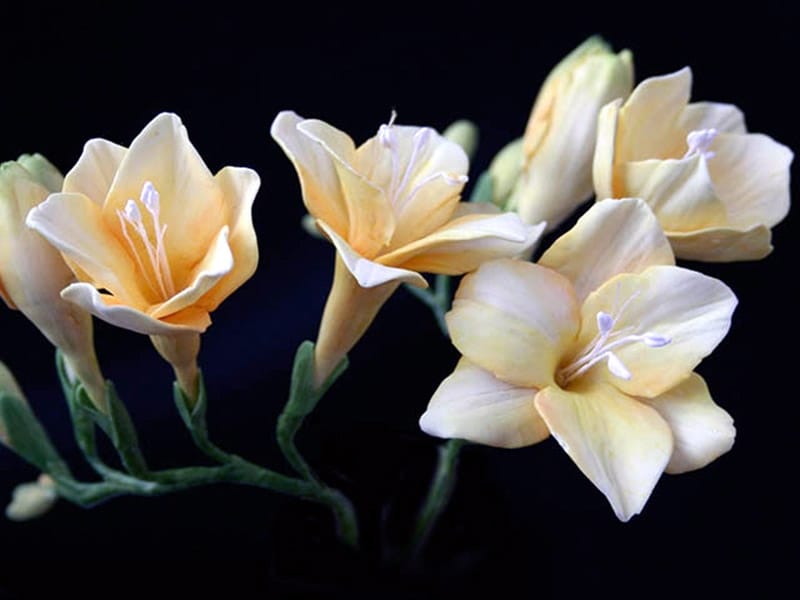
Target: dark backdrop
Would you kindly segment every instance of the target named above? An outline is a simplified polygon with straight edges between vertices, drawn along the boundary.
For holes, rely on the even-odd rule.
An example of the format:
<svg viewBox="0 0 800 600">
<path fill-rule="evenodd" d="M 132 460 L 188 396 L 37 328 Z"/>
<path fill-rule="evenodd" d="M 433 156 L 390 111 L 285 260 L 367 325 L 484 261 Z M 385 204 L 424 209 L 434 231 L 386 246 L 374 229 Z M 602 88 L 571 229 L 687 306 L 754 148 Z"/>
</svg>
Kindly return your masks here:
<svg viewBox="0 0 800 600">
<path fill-rule="evenodd" d="M 160 596 L 184 586 L 188 593 L 223 592 L 228 597 L 304 597 L 428 598 L 466 590 L 536 597 L 700 595 L 745 592 L 766 596 L 793 583 L 798 556 L 794 484 L 797 460 L 796 214 L 774 230 L 775 253 L 761 263 L 701 266 L 730 284 L 741 300 L 727 339 L 700 368 L 716 398 L 735 418 L 738 437 L 732 452 L 699 472 L 661 479 L 643 514 L 624 525 L 553 441 L 515 451 L 467 447 L 452 505 L 436 530 L 421 568 L 411 573 L 378 567 L 379 537 L 399 543 L 432 470 L 437 442 L 418 431 L 416 423 L 434 388 L 453 367 L 457 354 L 439 333 L 430 314 L 401 289 L 351 356 L 351 366 L 298 436 L 302 449 L 327 480 L 353 495 L 362 513 L 366 552 L 352 557 L 333 544 L 325 511 L 257 490 L 218 485 L 161 498 L 120 498 L 88 511 L 61 502 L 41 520 L 19 524 L 0 519 L 0 598 L 38 598 L 59 588 L 89 598 Z M 471 174 L 478 174 L 502 145 L 522 132 L 537 88 L 553 64 L 592 33 L 602 33 L 615 47 L 633 50 L 638 80 L 691 65 L 695 73 L 694 99 L 734 102 L 744 110 L 751 130 L 768 134 L 797 150 L 799 146 L 795 74 L 797 14 L 759 2 L 748 14 L 667 3 L 656 4 L 511 8 L 499 2 L 418 5 L 382 3 L 368 9 L 346 4 L 272 3 L 259 11 L 225 1 L 210 10 L 135 3 L 62 4 L 59 8 L 3 8 L 0 23 L 2 86 L 0 93 L 0 159 L 38 150 L 66 172 L 74 163 L 86 139 L 100 136 L 126 145 L 155 114 L 166 109 L 180 114 L 196 147 L 214 172 L 225 165 L 252 166 L 263 179 L 253 211 L 262 260 L 255 276 L 219 308 L 203 341 L 202 362 L 210 395 L 211 433 L 222 446 L 283 470 L 271 430 L 286 394 L 293 352 L 300 340 L 313 339 L 331 276 L 333 248 L 304 234 L 299 225 L 303 210 L 294 169 L 267 132 L 273 118 L 282 108 L 326 120 L 363 142 L 397 108 L 400 122 L 443 128 L 457 118 L 470 118 L 483 135 Z M 157 467 L 200 462 L 174 411 L 170 397 L 170 370 L 151 350 L 147 338 L 97 323 L 96 342 L 105 374 L 116 382 L 139 427 L 145 452 Z M 57 388 L 50 347 L 23 317 L 3 308 L 0 356 L 16 373 L 36 411 L 78 473 L 90 478 L 70 437 L 67 413 Z M 15 484 L 35 478 L 36 471 L 0 447 L 0 504 L 4 504 Z"/>
</svg>

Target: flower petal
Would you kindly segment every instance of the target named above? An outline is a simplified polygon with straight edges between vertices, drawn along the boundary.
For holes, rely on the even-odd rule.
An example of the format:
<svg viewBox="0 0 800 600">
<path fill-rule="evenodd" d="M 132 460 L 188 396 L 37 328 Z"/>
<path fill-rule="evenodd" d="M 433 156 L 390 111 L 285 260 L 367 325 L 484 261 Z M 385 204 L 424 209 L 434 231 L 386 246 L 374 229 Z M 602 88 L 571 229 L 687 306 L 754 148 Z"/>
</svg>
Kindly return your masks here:
<svg viewBox="0 0 800 600">
<path fill-rule="evenodd" d="M 550 434 L 534 404 L 535 389 L 515 387 L 496 378 L 489 372 L 462 358 L 451 375 L 444 379 L 433 395 L 425 412 L 420 419 L 420 427 L 428 434 L 444 438 L 457 438 L 496 447 L 513 448 L 534 444 L 544 439 Z"/>
<path fill-rule="evenodd" d="M 297 126 L 304 120 L 292 111 L 282 111 L 275 119 L 271 128 L 271 135 L 281 147 L 294 165 L 300 179 L 304 203 L 311 214 L 325 222 L 341 235 L 346 235 L 348 228 L 347 205 L 343 196 L 333 159 L 327 151 L 312 139 L 298 130 Z"/>
<path fill-rule="evenodd" d="M 603 363 L 596 365 L 584 377 L 603 379 L 629 394 L 651 398 L 666 392 L 688 377 L 697 364 L 715 348 L 728 331 L 732 314 L 737 302 L 734 293 L 721 281 L 684 268 L 672 266 L 654 266 L 639 274 L 624 274 L 613 278 L 588 297 L 582 308 L 582 328 L 576 348 L 586 348 L 598 333 L 597 316 L 601 312 L 609 315 L 614 319 L 610 341 L 620 340 L 624 337 L 651 334 L 667 338 L 668 343 L 655 346 L 646 344 L 640 339 L 630 338 L 612 350 L 633 376 L 627 381 L 611 374 Z"/>
<path fill-rule="evenodd" d="M 211 323 L 208 313 L 192 308 L 159 320 L 118 300 L 113 296 L 99 293 L 91 284 L 81 282 L 72 284 L 63 290 L 61 294 L 62 298 L 76 304 L 97 317 L 113 325 L 139 333 L 150 335 L 173 335 L 177 333 L 194 332 L 202 333 Z"/>
<path fill-rule="evenodd" d="M 318 220 L 317 225 L 332 242 L 347 268 L 362 287 L 371 288 L 392 281 L 406 282 L 417 287 L 425 288 L 429 285 L 419 273 L 405 269 L 386 266 L 365 258 L 359 254 L 325 222 Z"/>
<path fill-rule="evenodd" d="M 192 270 L 191 284 L 164 302 L 152 307 L 147 313 L 155 319 L 159 319 L 178 312 L 195 304 L 206 293 L 217 285 L 222 278 L 230 272 L 234 265 L 234 258 L 228 243 L 229 227 L 225 225 L 211 244 L 205 257 Z"/>
<path fill-rule="evenodd" d="M 296 125 L 299 131 L 318 144 L 330 155 L 339 180 L 347 211 L 348 223 L 346 238 L 349 244 L 360 254 L 371 259 L 388 244 L 394 232 L 395 226 L 394 216 L 389 202 L 385 196 L 384 191 L 370 181 L 362 174 L 356 171 L 353 164 L 355 150 L 351 139 L 342 132 L 319 120 L 307 120 Z"/>
<path fill-rule="evenodd" d="M 475 270 L 482 263 L 495 258 L 518 257 L 526 254 L 538 240 L 544 229 L 544 222 L 537 225 L 525 225 L 515 213 L 475 214 L 457 218 L 426 237 L 379 258 L 378 262 L 416 271 L 456 275 Z"/>
<path fill-rule="evenodd" d="M 682 156 L 686 149 L 685 137 L 677 125 L 682 113 L 687 105 L 690 95 L 692 80 L 691 70 L 686 67 L 676 72 L 644 80 L 636 87 L 620 109 L 616 145 L 617 156 L 615 162 L 620 163 L 650 159 L 664 159 Z"/>
<path fill-rule="evenodd" d="M 578 308 L 572 287 L 568 280 L 556 272 L 534 264 L 508 259 L 503 259 L 485 263 L 476 271 L 463 279 L 455 296 L 452 310 L 445 316 L 453 343 L 469 360 L 492 373 L 500 379 L 517 386 L 541 388 L 552 383 L 556 368 L 566 347 L 573 341 L 578 329 Z"/>
<path fill-rule="evenodd" d="M 772 227 L 782 220 L 788 212 L 790 204 L 790 165 L 794 156 L 789 148 L 764 135 L 758 134 L 741 135 L 719 134 L 713 143 L 714 156 L 707 164 L 716 189 L 728 212 L 728 222 L 734 229 L 744 229 L 761 224 Z"/>
<path fill-rule="evenodd" d="M 228 242 L 234 263 L 232 269 L 210 290 L 205 294 L 200 302 L 205 309 L 211 312 L 228 296 L 252 276 L 256 269 L 259 256 L 257 240 L 252 220 L 252 206 L 260 185 L 260 178 L 254 170 L 246 168 L 226 167 L 216 174 L 215 178 L 223 192 L 224 201 L 229 214 L 230 236 Z"/>
<path fill-rule="evenodd" d="M 574 285 L 578 301 L 582 303 L 586 296 L 612 277 L 621 273 L 637 273 L 652 265 L 674 265 L 674 258 L 669 244 L 656 218 L 644 202 L 638 199 L 604 200 L 595 204 L 580 218 L 572 229 L 555 241 L 539 260 L 539 264 L 557 271 L 568 278 Z"/>
<path fill-rule="evenodd" d="M 627 521 L 642 510 L 672 454 L 673 441 L 669 426 L 654 409 L 618 391 L 611 386 L 599 384 L 585 387 L 574 392 L 552 387 L 541 390 L 535 398 L 535 404 L 553 436 L 579 468 L 606 497 L 620 520 Z"/>
<path fill-rule="evenodd" d="M 689 103 L 685 108 L 679 120 L 679 127 L 688 134 L 692 131 L 712 128 L 721 133 L 729 133 L 742 134 L 747 133 L 743 113 L 735 106 L 731 104 L 708 102 Z"/>
<path fill-rule="evenodd" d="M 84 145 L 82 153 L 74 167 L 66 174 L 63 184 L 63 191 L 83 194 L 99 206 L 103 205 L 111 187 L 114 178 L 124 157 L 128 150 L 124 147 L 103 139 L 98 138 L 90 140 Z"/>
<path fill-rule="evenodd" d="M 160 223 L 167 226 L 164 242 L 173 280 L 177 288 L 188 284 L 191 269 L 205 254 L 211 242 L 225 223 L 224 219 L 226 214 L 222 191 L 211 173 L 190 141 L 186 130 L 177 114 L 163 113 L 153 119 L 134 140 L 120 163 L 103 208 L 107 225 L 111 231 L 117 231 L 120 225 L 117 211 L 122 210 L 129 199 L 139 200 L 145 182 L 151 182 L 160 195 Z"/>
<path fill-rule="evenodd" d="M 723 225 L 727 219 L 724 205 L 718 198 L 708 170 L 706 158 L 701 155 L 695 155 L 686 159 L 652 160 L 626 163 L 617 167 L 617 174 L 626 195 L 644 199 L 656 215 L 664 230 L 683 232 L 711 226 Z"/>
<path fill-rule="evenodd" d="M 86 196 L 78 193 L 54 193 L 27 214 L 26 224 L 40 233 L 84 273 L 99 288 L 105 288 L 125 303 L 143 308 L 149 304 L 145 291 L 139 287 L 143 280 L 137 274 L 135 265 L 117 238 L 106 228 L 101 208 Z"/>
<path fill-rule="evenodd" d="M 698 469 L 705 466 L 732 448 L 736 432 L 731 415 L 713 402 L 705 381 L 695 372 L 687 380 L 662 395 L 643 401 L 654 408 L 670 426 L 675 442 L 671 459 L 666 469 L 667 473 L 676 474 Z"/>
<path fill-rule="evenodd" d="M 614 171 L 616 160 L 618 126 L 620 109 L 622 105 L 622 98 L 606 104 L 600 111 L 598 117 L 598 125 L 597 136 L 592 164 L 592 174 L 595 196 L 599 199 L 624 197 L 625 193 L 620 189 L 615 189 L 615 182 Z"/>
<path fill-rule="evenodd" d="M 724 227 L 709 228 L 687 233 L 668 232 L 668 238 L 677 257 L 688 260 L 698 260 L 710 262 L 727 262 L 749 260 L 759 260 L 770 254 L 773 248 L 771 242 L 771 230 L 762 224 L 742 231 Z"/>
<path fill-rule="evenodd" d="M 366 142 L 357 150 L 356 169 L 371 182 L 384 191 L 395 215 L 396 226 L 389 249 L 395 249 L 422 237 L 445 224 L 451 217 L 466 179 L 469 163 L 467 155 L 459 145 L 445 138 L 433 129 L 427 127 L 383 125 L 377 135 Z"/>
</svg>

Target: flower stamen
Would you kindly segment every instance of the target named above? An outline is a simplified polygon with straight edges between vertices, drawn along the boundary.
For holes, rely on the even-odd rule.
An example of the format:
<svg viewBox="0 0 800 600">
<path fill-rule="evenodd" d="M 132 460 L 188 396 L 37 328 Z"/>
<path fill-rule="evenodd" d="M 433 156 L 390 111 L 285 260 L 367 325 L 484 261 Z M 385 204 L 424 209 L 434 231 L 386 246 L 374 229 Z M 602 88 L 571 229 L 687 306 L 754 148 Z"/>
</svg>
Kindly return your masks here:
<svg viewBox="0 0 800 600">
<path fill-rule="evenodd" d="M 155 244 L 151 241 L 139 207 L 133 199 L 129 199 L 122 210 L 117 210 L 122 233 L 136 261 L 138 267 L 149 287 L 155 292 L 159 292 L 165 299 L 174 295 L 175 291 L 165 247 L 164 238 L 167 226 L 160 223 L 160 197 L 158 192 L 151 182 L 147 181 L 143 186 L 139 200 L 151 216 L 155 240 Z M 156 279 L 155 285 L 150 274 L 150 270 L 146 269 L 136 245 L 128 232 L 128 224 L 132 227 L 142 243 L 146 252 L 152 272 Z"/>
<path fill-rule="evenodd" d="M 719 132 L 714 128 L 704 129 L 691 131 L 686 137 L 688 150 L 682 158 L 684 159 L 699 154 L 703 156 L 707 159 L 711 159 L 715 156 L 715 152 L 708 149 L 709 148 Z"/>
<path fill-rule="evenodd" d="M 572 362 L 558 371 L 556 378 L 560 386 L 564 387 L 570 382 L 585 373 L 595 365 L 605 360 L 608 369 L 615 376 L 624 380 L 629 380 L 633 377 L 631 372 L 613 350 L 627 344 L 640 342 L 651 348 L 663 347 L 671 342 L 671 338 L 654 332 L 646 332 L 642 334 L 630 333 L 623 335 L 626 331 L 630 331 L 631 327 L 626 327 L 616 332 L 613 331 L 623 311 L 629 303 L 630 298 L 620 310 L 616 318 L 605 312 L 599 311 L 596 316 L 598 333 L 594 338 Z"/>
</svg>

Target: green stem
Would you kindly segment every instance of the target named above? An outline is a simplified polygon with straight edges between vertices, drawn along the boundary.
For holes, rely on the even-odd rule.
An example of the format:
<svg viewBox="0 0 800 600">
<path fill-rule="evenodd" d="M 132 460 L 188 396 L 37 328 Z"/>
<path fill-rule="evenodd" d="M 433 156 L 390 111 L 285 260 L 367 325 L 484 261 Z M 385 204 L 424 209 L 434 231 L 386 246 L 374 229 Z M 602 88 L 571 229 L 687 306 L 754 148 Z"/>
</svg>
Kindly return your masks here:
<svg viewBox="0 0 800 600">
<path fill-rule="evenodd" d="M 451 299 L 451 277 L 447 275 L 436 275 L 433 291 L 430 289 L 424 289 L 405 284 L 406 289 L 430 308 L 433 313 L 439 327 L 445 337 L 449 337 L 449 334 L 445 318 L 445 314 L 449 310 Z"/>
<path fill-rule="evenodd" d="M 411 541 L 408 550 L 408 556 L 411 561 L 418 559 L 427 542 L 438 519 L 446 507 L 452 494 L 455 485 L 459 453 L 466 441 L 458 439 L 452 439 L 438 447 L 438 459 L 436 469 L 425 501 L 418 514 Z"/>
</svg>

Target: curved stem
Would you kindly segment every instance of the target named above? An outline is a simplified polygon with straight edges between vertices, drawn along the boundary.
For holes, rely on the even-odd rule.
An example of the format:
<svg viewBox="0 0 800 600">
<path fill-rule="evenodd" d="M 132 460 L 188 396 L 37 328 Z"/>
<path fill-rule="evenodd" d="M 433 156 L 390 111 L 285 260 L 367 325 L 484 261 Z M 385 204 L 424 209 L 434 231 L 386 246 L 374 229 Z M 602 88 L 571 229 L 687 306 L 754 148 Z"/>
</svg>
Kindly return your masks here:
<svg viewBox="0 0 800 600">
<path fill-rule="evenodd" d="M 412 562 L 419 557 L 433 530 L 439 517 L 446 507 L 452 494 L 455 485 L 459 453 L 466 441 L 458 439 L 452 439 L 438 447 L 438 459 L 436 469 L 425 501 L 417 516 L 413 534 L 408 549 L 408 557 Z"/>
</svg>

